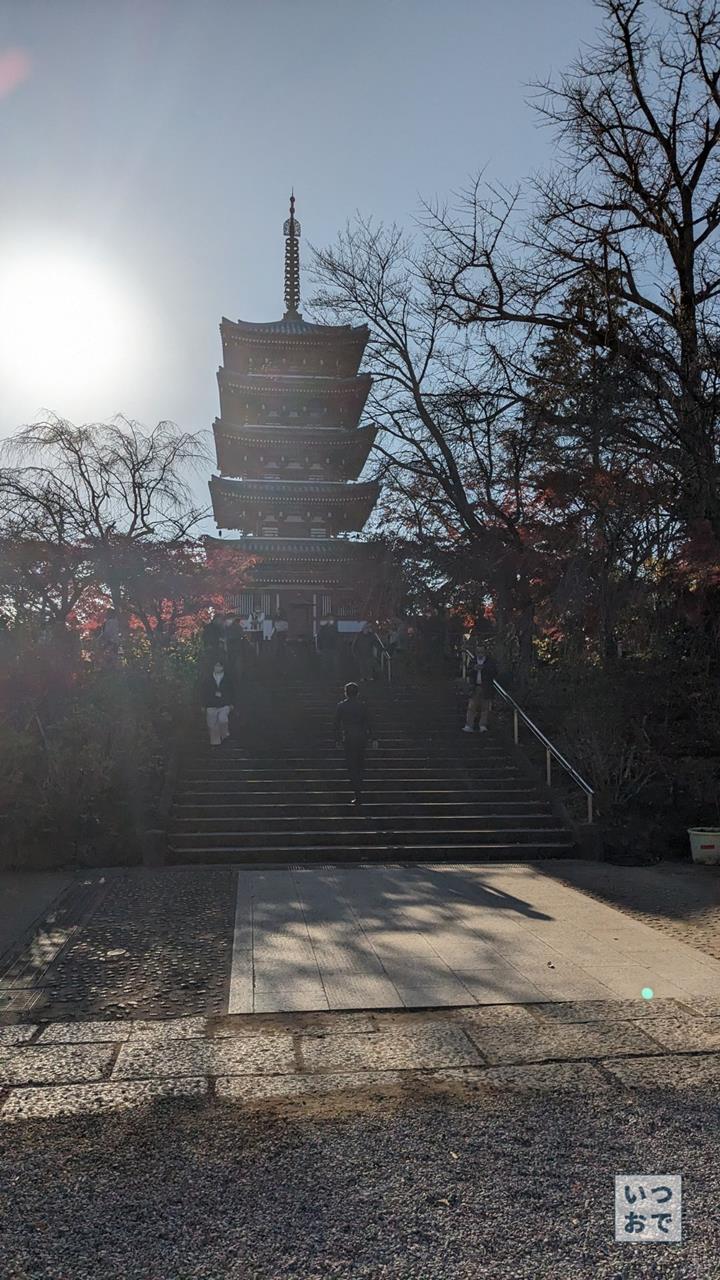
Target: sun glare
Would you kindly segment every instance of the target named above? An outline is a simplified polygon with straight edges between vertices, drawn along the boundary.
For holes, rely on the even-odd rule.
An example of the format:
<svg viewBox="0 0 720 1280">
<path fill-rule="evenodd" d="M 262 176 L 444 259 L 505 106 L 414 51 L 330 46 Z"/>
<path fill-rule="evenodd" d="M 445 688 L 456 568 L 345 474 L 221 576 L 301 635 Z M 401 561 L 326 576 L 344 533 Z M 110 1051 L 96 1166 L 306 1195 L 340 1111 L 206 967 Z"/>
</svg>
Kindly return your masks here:
<svg viewBox="0 0 720 1280">
<path fill-rule="evenodd" d="M 27 405 L 30 414 L 42 406 L 70 417 L 79 411 L 92 417 L 94 400 L 98 401 L 98 413 L 105 412 L 107 401 L 122 391 L 117 384 L 124 373 L 130 382 L 146 347 L 141 307 L 118 273 L 102 260 L 65 247 L 41 248 L 26 247 L 0 253 L 0 382 L 6 394 Z M 134 386 L 127 384 L 124 394 L 132 399 Z"/>
</svg>

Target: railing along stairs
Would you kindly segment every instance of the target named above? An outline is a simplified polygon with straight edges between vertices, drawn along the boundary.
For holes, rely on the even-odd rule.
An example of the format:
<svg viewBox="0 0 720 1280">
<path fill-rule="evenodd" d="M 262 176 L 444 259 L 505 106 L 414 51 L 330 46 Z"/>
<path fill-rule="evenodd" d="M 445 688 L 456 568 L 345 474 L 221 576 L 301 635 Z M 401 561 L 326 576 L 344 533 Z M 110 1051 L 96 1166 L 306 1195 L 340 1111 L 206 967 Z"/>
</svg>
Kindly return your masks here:
<svg viewBox="0 0 720 1280">
<path fill-rule="evenodd" d="M 498 681 L 493 680 L 494 690 L 512 710 L 513 720 L 513 736 L 515 745 L 519 745 L 519 731 L 521 722 L 528 728 L 545 750 L 545 763 L 546 782 L 548 786 L 552 786 L 552 764 L 553 760 L 560 766 L 586 797 L 587 824 L 591 825 L 594 820 L 594 789 L 568 761 L 555 745 L 543 733 L 516 701 L 503 687 Z M 463 678 L 467 679 L 468 668 L 475 655 L 466 649 L 462 650 L 462 666 Z"/>
</svg>

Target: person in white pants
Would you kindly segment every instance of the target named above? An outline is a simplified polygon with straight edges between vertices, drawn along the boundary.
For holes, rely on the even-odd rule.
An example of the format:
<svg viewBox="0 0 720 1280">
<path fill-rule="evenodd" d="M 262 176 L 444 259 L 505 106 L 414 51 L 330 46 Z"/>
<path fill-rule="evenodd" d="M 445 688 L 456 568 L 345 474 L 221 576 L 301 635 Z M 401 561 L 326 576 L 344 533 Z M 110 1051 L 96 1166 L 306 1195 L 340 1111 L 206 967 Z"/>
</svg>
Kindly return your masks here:
<svg viewBox="0 0 720 1280">
<path fill-rule="evenodd" d="M 226 674 L 222 662 L 218 660 L 214 665 L 212 674 L 203 682 L 202 701 L 206 711 L 206 719 L 211 746 L 218 747 L 229 737 L 229 716 L 234 704 L 234 691 L 231 677 Z"/>
</svg>

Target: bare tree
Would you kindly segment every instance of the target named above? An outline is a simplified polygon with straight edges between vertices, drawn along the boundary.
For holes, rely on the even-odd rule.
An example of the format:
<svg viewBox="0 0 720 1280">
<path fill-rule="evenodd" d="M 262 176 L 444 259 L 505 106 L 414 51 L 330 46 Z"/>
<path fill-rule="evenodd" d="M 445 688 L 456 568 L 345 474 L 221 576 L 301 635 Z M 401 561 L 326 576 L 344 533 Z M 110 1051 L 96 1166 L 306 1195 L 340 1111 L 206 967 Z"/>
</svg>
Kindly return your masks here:
<svg viewBox="0 0 720 1280">
<path fill-rule="evenodd" d="M 427 245 L 415 246 L 395 228 L 382 228 L 360 219 L 342 234 L 335 248 L 315 253 L 315 277 L 320 290 L 315 302 L 320 309 L 342 319 L 367 322 L 370 329 L 368 356 L 374 382 L 366 413 L 378 430 L 375 458 L 385 486 L 379 515 L 385 530 L 414 541 L 416 548 L 447 566 L 454 556 L 492 596 L 506 636 L 513 631 L 522 665 L 530 664 L 533 606 L 530 585 L 534 552 L 528 532 L 534 516 L 527 480 L 533 433 L 520 419 L 520 397 L 497 376 L 496 360 L 475 336 L 459 329 L 448 309 L 448 295 L 436 285 L 439 263 Z"/>
<path fill-rule="evenodd" d="M 533 181 L 531 216 L 521 219 L 521 192 L 485 188 L 479 179 L 455 209 L 427 209 L 438 269 L 436 288 L 447 297 L 447 311 L 460 326 L 482 326 L 492 342 L 516 352 L 515 363 L 521 362 L 523 341 L 541 331 L 567 331 L 586 346 L 619 352 L 645 398 L 645 413 L 638 416 L 633 434 L 637 447 L 653 454 L 681 486 L 676 509 L 688 523 L 705 518 L 720 537 L 720 490 L 718 476 L 720 246 L 720 6 L 716 0 L 596 0 L 604 18 L 600 41 L 557 80 L 538 85 L 537 109 L 559 142 L 559 158 L 550 173 Z M 570 286 L 588 280 L 608 293 L 606 316 L 578 307 L 574 315 L 562 314 L 561 301 Z M 617 296 L 625 306 L 626 323 L 620 328 L 614 321 L 611 299 Z"/>
<path fill-rule="evenodd" d="M 78 426 L 53 415 L 46 420 L 23 428 L 4 445 L 5 464 L 0 471 L 0 525 L 9 539 L 52 548 L 56 555 L 76 556 L 80 549 L 93 566 L 95 582 L 105 586 L 121 619 L 126 613 L 129 602 L 123 572 L 131 549 L 163 545 L 169 549 L 183 547 L 205 511 L 193 502 L 189 476 L 191 468 L 208 459 L 199 435 L 183 432 L 171 422 L 162 422 L 148 432 L 137 423 L 120 418 L 108 423 Z M 67 590 L 62 601 L 70 610 L 77 602 Z"/>
</svg>

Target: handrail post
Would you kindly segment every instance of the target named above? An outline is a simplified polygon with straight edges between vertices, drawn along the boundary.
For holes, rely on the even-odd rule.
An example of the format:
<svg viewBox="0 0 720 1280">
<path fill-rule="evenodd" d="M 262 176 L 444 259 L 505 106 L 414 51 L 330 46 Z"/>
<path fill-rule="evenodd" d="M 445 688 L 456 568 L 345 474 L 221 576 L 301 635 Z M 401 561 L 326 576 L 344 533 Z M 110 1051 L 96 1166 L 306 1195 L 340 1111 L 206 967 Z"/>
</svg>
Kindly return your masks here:
<svg viewBox="0 0 720 1280">
<path fill-rule="evenodd" d="M 593 792 L 587 792 L 587 815 L 588 825 L 592 825 L 594 816 L 593 813 Z"/>
<path fill-rule="evenodd" d="M 548 786 L 551 786 L 552 778 L 552 755 L 550 749 L 546 747 L 546 781 Z"/>
<path fill-rule="evenodd" d="M 516 746 L 519 744 L 519 719 L 517 709 L 513 708 L 513 730 L 514 742 Z"/>
</svg>

